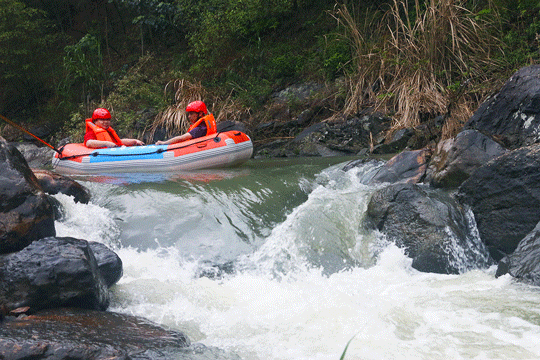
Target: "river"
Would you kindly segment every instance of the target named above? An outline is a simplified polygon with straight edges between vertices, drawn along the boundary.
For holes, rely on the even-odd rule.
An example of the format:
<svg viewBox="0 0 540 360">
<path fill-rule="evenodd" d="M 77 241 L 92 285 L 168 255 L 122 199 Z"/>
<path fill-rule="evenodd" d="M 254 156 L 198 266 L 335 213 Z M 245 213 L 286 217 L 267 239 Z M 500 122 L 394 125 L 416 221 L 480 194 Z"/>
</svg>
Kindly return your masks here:
<svg viewBox="0 0 540 360">
<path fill-rule="evenodd" d="M 111 311 L 141 316 L 167 327 L 182 331 L 194 342 L 225 350 L 224 360 L 237 357 L 249 360 L 323 360 L 339 360 L 349 342 L 345 359 L 540 359 L 540 292 L 538 288 L 514 282 L 508 275 L 495 279 L 495 267 L 469 270 L 457 276 L 417 272 L 401 249 L 386 242 L 383 235 L 365 230 L 362 224 L 369 197 L 376 188 L 364 185 L 362 181 L 378 163 L 372 163 L 344 172 L 345 158 L 309 158 L 305 159 L 252 160 L 236 169 L 202 171 L 172 175 L 156 174 L 105 175 L 75 178 L 92 192 L 90 204 L 74 203 L 72 198 L 64 195 L 55 196 L 64 206 L 65 216 L 56 222 L 57 235 L 102 242 L 116 251 L 123 261 L 124 276 L 112 289 Z"/>
</svg>

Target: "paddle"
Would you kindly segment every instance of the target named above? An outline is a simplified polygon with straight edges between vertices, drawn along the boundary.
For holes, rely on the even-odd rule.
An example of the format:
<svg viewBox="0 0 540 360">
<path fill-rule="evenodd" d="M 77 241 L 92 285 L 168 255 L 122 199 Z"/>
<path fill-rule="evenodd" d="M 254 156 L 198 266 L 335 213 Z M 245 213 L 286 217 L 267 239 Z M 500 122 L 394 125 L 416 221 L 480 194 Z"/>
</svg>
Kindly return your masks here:
<svg viewBox="0 0 540 360">
<path fill-rule="evenodd" d="M 2 115 L 0 115 L 0 119 L 1 118 L 9 124 L 15 127 L 29 135 L 33 137 L 42 143 L 49 147 L 55 151 L 60 155 L 62 155 L 62 152 L 38 137 L 27 130 L 25 129 L 21 126 L 13 122 Z"/>
</svg>

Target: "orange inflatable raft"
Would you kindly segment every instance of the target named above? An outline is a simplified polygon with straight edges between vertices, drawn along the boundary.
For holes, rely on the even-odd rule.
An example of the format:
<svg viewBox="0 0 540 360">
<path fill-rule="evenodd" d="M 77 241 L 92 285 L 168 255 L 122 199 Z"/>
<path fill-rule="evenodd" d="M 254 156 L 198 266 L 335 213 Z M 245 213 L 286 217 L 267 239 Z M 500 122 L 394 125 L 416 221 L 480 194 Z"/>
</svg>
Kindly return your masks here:
<svg viewBox="0 0 540 360">
<path fill-rule="evenodd" d="M 245 134 L 239 131 L 227 131 L 171 145 L 153 145 L 95 149 L 88 148 L 81 144 L 68 144 L 60 149 L 61 154 L 55 153 L 52 160 L 53 168 L 60 173 L 75 174 L 87 174 L 125 172 L 159 172 L 203 169 L 236 166 L 252 158 L 253 146 L 251 139 Z"/>
</svg>

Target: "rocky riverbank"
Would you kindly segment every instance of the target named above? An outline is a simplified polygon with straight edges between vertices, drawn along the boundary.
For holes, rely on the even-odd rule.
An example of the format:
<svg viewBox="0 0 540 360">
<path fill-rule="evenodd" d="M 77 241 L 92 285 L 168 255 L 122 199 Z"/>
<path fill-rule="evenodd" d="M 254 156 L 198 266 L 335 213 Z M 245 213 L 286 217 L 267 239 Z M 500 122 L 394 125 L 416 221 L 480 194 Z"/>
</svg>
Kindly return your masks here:
<svg viewBox="0 0 540 360">
<path fill-rule="evenodd" d="M 376 114 L 362 114 L 339 121 L 319 119 L 316 111 L 308 111 L 296 119 L 270 122 L 246 131 L 242 124 L 220 124 L 241 129 L 257 140 L 257 134 L 271 132 L 279 138 L 255 145 L 255 157 L 277 157 L 354 155 L 359 158 L 343 167 L 345 171 L 371 160 L 368 154 L 399 153 L 371 174 L 362 174 L 362 182 L 383 184 L 371 197 L 363 226 L 380 231 L 402 248 L 413 261 L 412 266 L 420 271 L 453 274 L 498 263 L 497 276 L 509 274 L 518 280 L 540 286 L 540 105 L 540 66 L 531 66 L 520 70 L 496 93 L 479 108 L 455 138 L 437 142 L 437 135 L 432 131 L 437 125 L 399 131 L 391 140 L 385 137 L 390 119 Z M 61 215 L 62 209 L 48 194 L 65 193 L 82 202 L 88 202 L 91 196 L 85 188 L 68 178 L 39 168 L 52 157 L 52 150 L 18 144 L 19 151 L 0 138 L 0 184 L 2 191 L 0 245 L 0 301 L 4 318 L 0 326 L 0 351 L 11 359 L 57 359 L 138 358 L 161 359 L 172 353 L 176 359 L 219 358 L 219 351 L 192 344 L 183 334 L 148 324 L 141 319 L 127 317 L 105 311 L 108 305 L 108 288 L 120 279 L 122 271 L 121 261 L 113 251 L 98 244 L 79 239 L 55 237 L 54 219 Z M 119 341 L 106 342 L 101 334 L 96 334 L 82 347 L 72 338 L 41 335 L 30 339 L 25 331 L 54 323 L 59 334 L 78 326 L 80 332 L 91 324 L 106 324 L 115 323 L 112 331 L 134 330 L 133 335 Z M 458 243 L 463 252 L 452 253 L 450 243 Z M 476 243 L 470 233 L 477 228 L 481 243 Z M 140 335 L 155 340 L 136 345 Z M 53 357 L 51 349 L 63 349 L 60 353 L 70 355 Z"/>
</svg>

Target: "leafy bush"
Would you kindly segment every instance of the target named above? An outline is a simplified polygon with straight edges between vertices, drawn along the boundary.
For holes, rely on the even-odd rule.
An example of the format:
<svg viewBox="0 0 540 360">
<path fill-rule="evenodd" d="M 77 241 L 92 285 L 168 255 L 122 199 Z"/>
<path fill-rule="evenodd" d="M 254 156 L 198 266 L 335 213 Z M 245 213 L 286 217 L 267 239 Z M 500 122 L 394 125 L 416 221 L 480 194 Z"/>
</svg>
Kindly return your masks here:
<svg viewBox="0 0 540 360">
<path fill-rule="evenodd" d="M 104 72 L 102 51 L 100 43 L 96 37 L 90 34 L 86 34 L 76 45 L 65 46 L 64 67 L 66 72 L 66 76 L 63 83 L 64 89 L 70 91 L 73 86 L 79 88 L 83 99 L 90 97 L 103 99 L 103 88 L 106 77 Z"/>
</svg>

